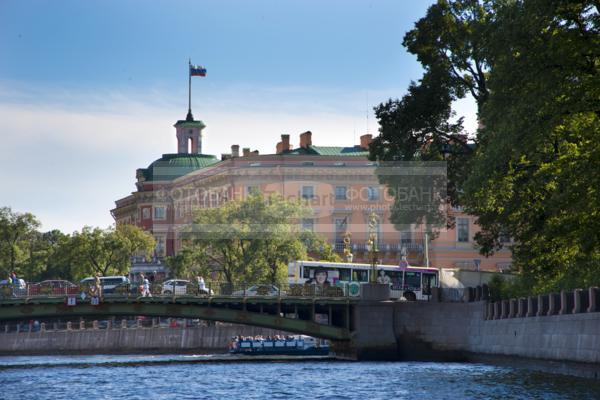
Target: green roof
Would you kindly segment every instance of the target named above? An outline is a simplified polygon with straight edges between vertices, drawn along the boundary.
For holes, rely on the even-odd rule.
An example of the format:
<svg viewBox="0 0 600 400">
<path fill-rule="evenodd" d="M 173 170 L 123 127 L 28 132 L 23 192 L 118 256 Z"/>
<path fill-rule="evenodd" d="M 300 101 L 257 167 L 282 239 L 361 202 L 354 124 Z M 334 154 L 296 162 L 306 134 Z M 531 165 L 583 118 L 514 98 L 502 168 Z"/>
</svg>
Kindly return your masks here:
<svg viewBox="0 0 600 400">
<path fill-rule="evenodd" d="M 191 128 L 198 127 L 202 130 L 205 126 L 205 125 L 202 121 L 198 120 L 192 121 L 182 120 L 180 120 L 173 126 L 178 127 L 182 127 L 186 128 L 190 127 Z"/>
<path fill-rule="evenodd" d="M 207 167 L 220 161 L 215 156 L 211 155 L 199 154 L 176 153 L 174 154 L 165 154 L 159 159 L 150 164 L 147 168 L 141 170 L 144 175 L 146 181 L 156 181 L 173 180 L 197 170 Z"/>
<path fill-rule="evenodd" d="M 299 148 L 283 152 L 283 154 L 290 155 L 309 155 L 332 156 L 348 156 L 367 157 L 369 154 L 368 150 L 363 149 L 359 146 L 346 147 L 328 146 L 315 146 L 311 145 L 306 148 Z"/>
</svg>

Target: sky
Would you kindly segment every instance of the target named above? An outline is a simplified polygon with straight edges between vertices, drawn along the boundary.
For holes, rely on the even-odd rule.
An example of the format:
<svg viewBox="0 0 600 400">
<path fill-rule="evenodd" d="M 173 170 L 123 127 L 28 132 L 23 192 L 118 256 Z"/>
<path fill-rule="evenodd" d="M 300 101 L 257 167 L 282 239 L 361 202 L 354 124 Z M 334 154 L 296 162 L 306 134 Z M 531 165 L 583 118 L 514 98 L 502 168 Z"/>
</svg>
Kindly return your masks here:
<svg viewBox="0 0 600 400">
<path fill-rule="evenodd" d="M 311 130 L 315 145 L 349 146 L 358 143 L 360 134 L 379 132 L 372 108 L 390 98 L 401 98 L 411 80 L 418 81 L 423 72 L 415 57 L 402 48 L 403 36 L 426 11 L 432 1 L 420 0 L 349 0 L 159 1 L 124 0 L 84 1 L 0 0 L 0 206 L 9 206 L 17 212 L 33 212 L 42 223 L 42 230 L 59 229 L 67 233 L 79 230 L 85 225 L 107 227 L 114 222 L 110 214 L 116 200 L 135 191 L 135 169 L 144 168 L 164 153 L 176 153 L 175 122 L 186 117 L 188 97 L 188 60 L 207 68 L 207 76 L 192 78 L 192 112 L 205 123 L 203 153 L 217 155 L 229 152 L 232 144 L 259 150 L 261 154 L 273 153 L 281 134 L 290 134 L 293 145 L 297 146 L 299 133 Z M 454 106 L 458 114 L 464 115 L 467 130 L 475 126 L 474 105 L 468 100 Z"/>
</svg>

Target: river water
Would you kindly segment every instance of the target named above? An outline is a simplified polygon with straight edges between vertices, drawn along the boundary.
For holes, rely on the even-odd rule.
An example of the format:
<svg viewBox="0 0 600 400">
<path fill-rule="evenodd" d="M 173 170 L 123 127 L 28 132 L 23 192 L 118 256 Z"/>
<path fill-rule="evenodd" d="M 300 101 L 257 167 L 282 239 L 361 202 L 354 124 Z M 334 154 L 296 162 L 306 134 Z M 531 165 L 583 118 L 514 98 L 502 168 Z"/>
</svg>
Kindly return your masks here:
<svg viewBox="0 0 600 400">
<path fill-rule="evenodd" d="M 328 360 L 294 361 L 237 361 L 228 356 L 194 355 L 98 355 L 94 356 L 46 356 L 0 357 L 0 398 L 5 399 L 200 399 L 278 399 L 295 398 L 318 399 L 516 399 L 600 399 L 600 382 L 596 381 L 481 364 L 401 362 L 348 362 Z"/>
</svg>

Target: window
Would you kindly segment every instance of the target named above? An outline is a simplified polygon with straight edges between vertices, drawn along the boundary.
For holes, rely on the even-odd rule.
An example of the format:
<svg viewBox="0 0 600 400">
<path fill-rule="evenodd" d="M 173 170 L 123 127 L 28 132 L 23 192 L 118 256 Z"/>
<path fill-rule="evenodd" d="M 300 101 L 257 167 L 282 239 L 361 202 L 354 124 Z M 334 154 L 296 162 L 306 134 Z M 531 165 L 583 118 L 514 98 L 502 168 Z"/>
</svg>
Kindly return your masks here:
<svg viewBox="0 0 600 400">
<path fill-rule="evenodd" d="M 469 242 L 469 219 L 467 218 L 458 218 L 457 221 L 457 241 L 460 242 Z"/>
<path fill-rule="evenodd" d="M 166 211 L 164 206 L 156 206 L 158 207 L 154 207 L 154 219 L 165 219 L 166 217 Z"/>
<path fill-rule="evenodd" d="M 335 199 L 338 200 L 347 200 L 347 187 L 345 186 L 336 186 L 335 189 Z"/>
<path fill-rule="evenodd" d="M 260 194 L 260 190 L 259 186 L 253 185 L 247 187 L 247 194 L 248 196 Z"/>
<path fill-rule="evenodd" d="M 302 195 L 301 195 L 303 199 L 313 199 L 314 197 L 314 187 L 312 186 L 303 186 L 302 189 Z"/>
<path fill-rule="evenodd" d="M 150 208 L 147 207 L 142 209 L 142 219 L 150 219 L 151 215 L 150 216 L 151 212 Z"/>
<path fill-rule="evenodd" d="M 363 282 L 367 282 L 368 280 L 368 271 L 364 270 L 358 270 L 354 269 L 353 271 L 352 269 L 352 280 L 354 281 Z"/>
<path fill-rule="evenodd" d="M 347 217 L 345 218 L 335 218 L 334 223 L 335 221 L 335 232 L 338 233 L 345 233 L 347 229 Z"/>
<path fill-rule="evenodd" d="M 404 283 L 405 289 L 410 290 L 420 290 L 421 286 L 421 273 L 419 272 L 406 272 L 405 275 Z"/>
<path fill-rule="evenodd" d="M 351 270 L 349 269 L 344 268 L 340 268 L 338 269 L 339 273 L 339 280 L 342 281 L 350 281 L 351 279 Z"/>
<path fill-rule="evenodd" d="M 306 218 L 302 220 L 302 230 L 304 231 L 308 231 L 313 232 L 314 230 L 314 220 L 311 218 Z"/>
<path fill-rule="evenodd" d="M 155 248 L 157 256 L 161 257 L 165 255 L 165 237 L 163 236 L 155 236 L 156 244 L 156 248 Z"/>
<path fill-rule="evenodd" d="M 501 243 L 510 243 L 511 241 L 510 235 L 509 235 L 505 232 L 500 232 L 499 237 L 500 244 Z"/>
<path fill-rule="evenodd" d="M 368 187 L 367 191 L 368 195 L 368 200 L 371 201 L 375 201 L 379 200 L 379 188 L 375 187 Z"/>
</svg>

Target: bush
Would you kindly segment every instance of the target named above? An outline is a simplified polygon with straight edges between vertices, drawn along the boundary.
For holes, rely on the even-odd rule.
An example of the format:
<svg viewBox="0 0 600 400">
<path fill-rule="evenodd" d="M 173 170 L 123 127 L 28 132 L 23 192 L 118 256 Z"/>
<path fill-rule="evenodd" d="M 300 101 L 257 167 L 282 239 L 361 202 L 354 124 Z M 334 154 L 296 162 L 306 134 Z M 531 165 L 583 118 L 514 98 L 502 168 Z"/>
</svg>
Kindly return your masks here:
<svg viewBox="0 0 600 400">
<path fill-rule="evenodd" d="M 490 299 L 493 301 L 497 301 L 505 299 L 524 297 L 535 295 L 532 283 L 529 279 L 521 275 L 503 276 L 496 273 L 488 283 L 490 294 Z"/>
</svg>

